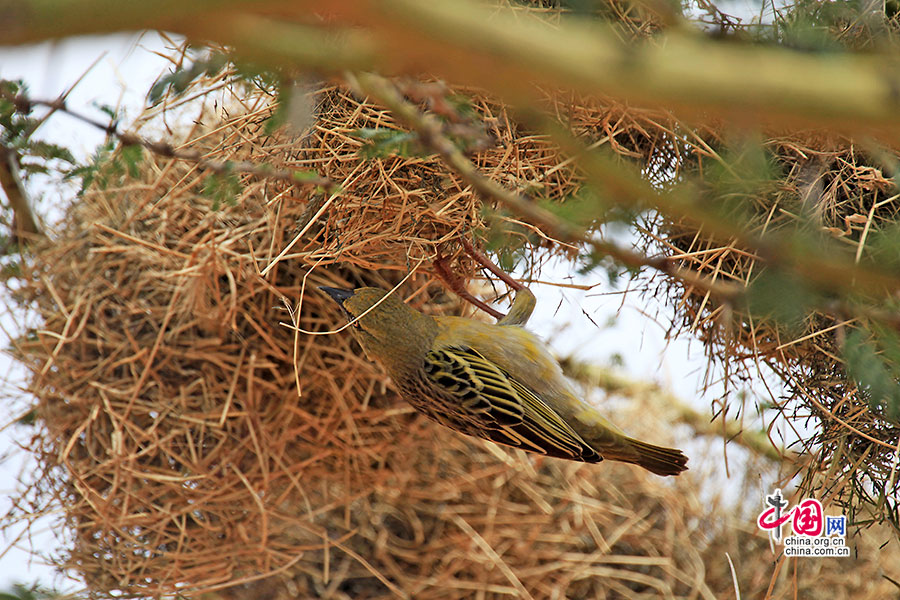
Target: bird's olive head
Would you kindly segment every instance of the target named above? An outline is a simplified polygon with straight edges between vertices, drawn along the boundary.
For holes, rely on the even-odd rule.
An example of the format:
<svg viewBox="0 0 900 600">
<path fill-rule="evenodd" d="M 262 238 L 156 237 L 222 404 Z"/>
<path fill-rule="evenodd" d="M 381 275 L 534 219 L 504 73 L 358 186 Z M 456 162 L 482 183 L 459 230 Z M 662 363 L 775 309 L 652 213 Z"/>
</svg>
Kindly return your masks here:
<svg viewBox="0 0 900 600">
<path fill-rule="evenodd" d="M 378 360 L 390 368 L 389 363 L 396 360 L 403 360 L 409 355 L 430 344 L 436 332 L 436 326 L 432 318 L 422 314 L 402 302 L 398 294 L 388 294 L 385 290 L 369 287 L 358 288 L 352 291 L 326 287 L 321 287 L 342 309 L 350 322 L 352 332 L 370 359 Z M 421 350 L 423 358 L 425 350 Z"/>
</svg>

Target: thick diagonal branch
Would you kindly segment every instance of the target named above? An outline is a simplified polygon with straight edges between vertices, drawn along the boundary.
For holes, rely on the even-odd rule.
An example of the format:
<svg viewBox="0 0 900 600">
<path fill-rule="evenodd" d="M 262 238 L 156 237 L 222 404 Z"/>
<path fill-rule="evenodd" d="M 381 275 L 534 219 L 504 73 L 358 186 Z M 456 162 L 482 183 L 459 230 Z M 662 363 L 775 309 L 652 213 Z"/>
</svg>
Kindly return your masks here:
<svg viewBox="0 0 900 600">
<path fill-rule="evenodd" d="M 606 241 L 595 239 L 587 230 L 564 219 L 541 207 L 529 198 L 507 189 L 482 174 L 457 146 L 443 135 L 440 122 L 432 116 L 424 114 L 414 105 L 403 98 L 393 85 L 383 77 L 368 73 L 347 76 L 352 86 L 362 94 L 370 96 L 387 107 L 398 120 L 416 132 L 424 145 L 438 154 L 447 165 L 485 198 L 494 201 L 538 227 L 548 235 L 563 242 L 583 244 L 591 248 L 599 255 L 607 255 L 629 268 L 649 267 L 676 278 L 688 285 L 697 287 L 723 299 L 733 298 L 742 292 L 738 286 L 719 282 L 677 266 L 674 262 L 663 257 L 649 257 Z"/>
<path fill-rule="evenodd" d="M 14 215 L 15 227 L 13 233 L 18 240 L 26 243 L 31 239 L 43 235 L 32 211 L 26 191 L 19 175 L 19 165 L 16 151 L 0 143 L 0 185 Z"/>
</svg>

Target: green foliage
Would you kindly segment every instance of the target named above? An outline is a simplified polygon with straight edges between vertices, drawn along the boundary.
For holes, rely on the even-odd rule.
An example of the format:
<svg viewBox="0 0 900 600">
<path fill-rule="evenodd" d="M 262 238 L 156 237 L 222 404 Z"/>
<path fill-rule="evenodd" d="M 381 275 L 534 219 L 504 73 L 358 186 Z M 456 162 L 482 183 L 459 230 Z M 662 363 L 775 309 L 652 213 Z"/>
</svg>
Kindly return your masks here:
<svg viewBox="0 0 900 600">
<path fill-rule="evenodd" d="M 485 241 L 485 249 L 493 254 L 499 267 L 508 272 L 513 271 L 516 267 L 526 256 L 527 247 L 530 242 L 536 244 L 540 242 L 533 232 L 517 224 L 508 222 L 502 218 L 503 213 L 493 211 L 486 207 L 482 207 L 482 215 L 484 220 L 488 225 L 488 229 L 477 232 L 477 236 Z"/>
<path fill-rule="evenodd" d="M 799 50 L 811 52 L 836 52 L 865 49 L 886 40 L 891 34 L 878 12 L 872 11 L 872 5 L 867 0 L 798 0 L 778 13 L 772 27 L 759 28 L 760 40 Z M 892 9 L 887 4 L 884 9 L 888 15 Z"/>
<path fill-rule="evenodd" d="M 0 600 L 52 600 L 60 597 L 60 593 L 56 591 L 42 586 L 36 583 L 31 585 L 26 585 L 17 583 L 12 585 L 9 589 L 0 592 Z"/>
<path fill-rule="evenodd" d="M 226 68 L 234 68 L 234 73 L 229 75 L 234 83 L 249 86 L 255 89 L 262 90 L 274 96 L 281 87 L 286 87 L 290 78 L 278 69 L 265 67 L 228 56 L 228 60 L 233 62 L 226 63 Z"/>
<path fill-rule="evenodd" d="M 29 116 L 30 110 L 23 113 L 10 98 L 27 93 L 27 87 L 23 81 L 0 80 L 0 122 L 2 139 L 6 144 L 13 145 L 17 139 L 27 139 L 29 131 L 33 130 L 37 123 L 36 119 Z"/>
<path fill-rule="evenodd" d="M 627 365 L 624 357 L 621 353 L 617 352 L 613 352 L 608 358 L 608 366 L 612 368 L 619 369 L 623 368 Z"/>
<path fill-rule="evenodd" d="M 0 80 L 0 144 L 13 151 L 18 155 L 22 174 L 26 179 L 29 174 L 49 172 L 54 161 L 58 161 L 67 165 L 73 165 L 77 162 L 70 150 L 64 146 L 34 139 L 33 135 L 43 120 L 32 116 L 30 108 L 25 112 L 7 97 L 27 94 L 27 86 L 21 81 Z"/>
<path fill-rule="evenodd" d="M 96 149 L 88 163 L 71 169 L 66 174 L 67 179 L 80 178 L 81 182 L 79 193 L 83 193 L 94 184 L 100 189 L 105 189 L 111 185 L 118 185 L 124 182 L 126 176 L 133 179 L 139 178 L 140 172 L 140 165 L 144 157 L 144 150 L 141 146 L 135 145 L 123 146 L 116 152 L 116 142 L 111 138 Z"/>
<path fill-rule="evenodd" d="M 306 183 L 319 180 L 322 176 L 318 172 L 314 171 L 306 170 L 295 170 L 291 172 L 291 176 L 296 182 L 301 183 Z"/>
<path fill-rule="evenodd" d="M 122 147 L 118 155 L 122 165 L 130 178 L 137 179 L 140 174 L 140 164 L 143 160 L 144 150 L 141 146 L 135 145 L 130 145 Z"/>
<path fill-rule="evenodd" d="M 101 167 L 109 161 L 109 157 L 114 149 L 115 146 L 113 141 L 109 139 L 104 143 L 97 147 L 89 160 L 86 164 L 77 166 L 69 171 L 66 175 L 66 179 L 72 179 L 79 178 L 81 182 L 79 193 L 84 193 L 96 180 L 101 189 L 106 188 L 106 180 L 101 171 Z"/>
<path fill-rule="evenodd" d="M 626 225 L 632 225 L 638 215 L 631 208 L 620 203 L 609 202 L 604 195 L 588 184 L 561 202 L 539 199 L 540 206 L 565 221 L 576 224 L 586 229 L 594 230 L 603 225 L 615 224 Z"/>
<path fill-rule="evenodd" d="M 179 65 L 174 71 L 159 78 L 152 86 L 147 97 L 150 104 L 155 105 L 159 103 L 165 95 L 178 96 L 185 92 L 198 78 L 216 75 L 223 71 L 229 63 L 228 59 L 224 54 L 217 52 L 208 52 L 205 57 L 197 59 L 186 65 Z"/>
<path fill-rule="evenodd" d="M 454 112 L 460 120 L 466 121 L 472 123 L 481 123 L 481 116 L 472 104 L 471 98 L 461 94 L 451 94 L 446 95 L 445 99 L 452 108 Z"/>
<path fill-rule="evenodd" d="M 69 149 L 59 145 L 37 140 L 31 140 L 27 146 L 27 151 L 30 156 L 42 159 L 41 162 L 22 161 L 22 170 L 25 174 L 32 173 L 47 173 L 51 170 L 46 166 L 48 162 L 58 160 L 68 164 L 73 165 L 77 162 Z"/>
<path fill-rule="evenodd" d="M 420 156 L 423 151 L 416 134 L 388 128 L 360 128 L 349 133 L 351 135 L 365 142 L 358 151 L 359 155 L 367 159 L 376 158 L 385 158 L 391 156 L 400 156 L 405 157 Z"/>
<path fill-rule="evenodd" d="M 866 254 L 867 260 L 883 269 L 895 271 L 900 270 L 900 223 L 895 223 L 880 230 L 876 230 L 870 233 L 866 245 Z"/>
<path fill-rule="evenodd" d="M 234 70 L 227 75 L 231 84 L 237 87 L 243 85 L 263 90 L 279 97 L 290 88 L 287 78 L 279 70 L 272 68 L 263 68 L 258 65 L 238 60 L 226 53 L 200 46 L 189 46 L 186 52 L 186 60 L 171 72 L 159 78 L 153 85 L 147 95 L 148 101 L 151 105 L 156 105 L 166 97 L 175 98 L 194 88 L 198 81 L 206 77 L 215 77 L 230 69 Z M 266 132 L 271 133 L 279 124 L 273 124 Z"/>
<path fill-rule="evenodd" d="M 27 97 L 28 90 L 21 81 L 0 80 L 0 144 L 14 151 L 19 159 L 21 175 L 25 178 L 33 174 L 61 174 L 64 180 L 80 179 L 82 193 L 94 183 L 103 188 L 114 182 L 119 183 L 126 174 L 133 178 L 138 176 L 140 163 L 143 157 L 143 149 L 139 146 L 125 146 L 118 152 L 114 152 L 116 146 L 112 137 L 97 148 L 87 164 L 79 164 L 70 150 L 63 146 L 35 139 L 33 134 L 45 120 L 32 116 L 32 108 L 26 102 L 14 103 L 9 97 Z M 117 113 L 111 106 L 97 104 L 96 107 L 113 121 L 117 121 Z"/>
<path fill-rule="evenodd" d="M 747 309 L 755 318 L 771 320 L 791 333 L 798 333 L 813 309 L 821 299 L 805 282 L 792 273 L 769 267 L 761 271 L 750 284 L 746 295 Z"/>
<path fill-rule="evenodd" d="M 293 180 L 301 184 L 307 184 L 319 181 L 322 179 L 322 175 L 315 171 L 303 170 L 295 170 L 290 173 Z M 314 194 L 340 194 L 343 188 L 339 185 L 333 184 L 327 187 L 316 185 Z"/>
<path fill-rule="evenodd" d="M 37 411 L 34 409 L 32 409 L 19 418 L 16 422 L 18 425 L 32 426 L 36 423 L 37 419 Z"/>
<path fill-rule="evenodd" d="M 21 258 L 17 255 L 18 245 L 13 243 L 13 239 L 5 233 L 0 233 L 0 248 L 8 249 L 8 253 L 0 263 L 0 284 L 6 285 L 10 280 L 14 280 L 23 276 Z"/>
<path fill-rule="evenodd" d="M 237 200 L 243 190 L 243 186 L 239 177 L 233 173 L 228 172 L 223 174 L 217 173 L 210 174 L 204 181 L 204 185 L 202 189 L 202 195 L 212 200 L 212 210 L 218 211 L 223 204 L 232 207 L 237 205 Z"/>
<path fill-rule="evenodd" d="M 98 110 L 108 116 L 111 122 L 114 122 L 118 120 L 118 115 L 115 108 L 111 105 L 94 102 L 92 105 Z"/>
<path fill-rule="evenodd" d="M 136 145 L 122 146 L 117 152 L 115 140 L 111 138 L 97 148 L 87 164 L 77 166 L 66 173 L 66 179 L 81 178 L 80 193 L 84 193 L 90 186 L 95 185 L 100 189 L 105 189 L 111 185 L 119 185 L 123 183 L 126 177 L 137 178 L 140 173 L 140 164 L 144 156 L 144 148 Z"/>
<path fill-rule="evenodd" d="M 775 190 L 782 175 L 781 169 L 770 150 L 763 145 L 760 140 L 750 139 L 741 139 L 726 146 L 719 151 L 719 160 L 705 161 L 702 180 L 706 189 L 712 214 L 722 219 L 740 224 L 747 223 L 753 217 L 754 203 L 748 201 L 769 190 Z"/>
<path fill-rule="evenodd" d="M 436 94 L 430 90 L 419 92 L 428 99 L 422 103 L 433 107 L 429 117 L 437 120 L 441 123 L 442 133 L 455 147 L 466 154 L 480 151 L 494 142 L 486 132 L 482 116 L 474 107 L 470 99 L 462 95 L 445 92 Z M 409 157 L 425 157 L 435 154 L 434 150 L 421 143 L 417 133 L 382 127 L 375 128 L 362 128 L 351 131 L 350 135 L 365 142 L 357 154 L 366 159 L 394 156 Z"/>
<path fill-rule="evenodd" d="M 264 132 L 268 135 L 274 134 L 276 130 L 287 123 L 288 117 L 288 108 L 291 102 L 293 91 L 291 86 L 286 85 L 279 81 L 277 95 L 278 100 L 270 117 L 266 119 L 264 126 Z"/>
<path fill-rule="evenodd" d="M 885 328 L 878 328 L 876 336 L 864 329 L 855 329 L 846 336 L 843 347 L 843 356 L 848 374 L 858 385 L 860 390 L 867 394 L 870 407 L 887 418 L 895 422 L 900 422 L 900 369 L 900 338 L 895 332 Z"/>
<path fill-rule="evenodd" d="M 617 286 L 619 281 L 624 275 L 633 278 L 638 276 L 640 272 L 640 268 L 623 267 L 622 265 L 612 259 L 607 255 L 592 249 L 589 251 L 578 255 L 578 262 L 577 273 L 583 275 L 599 269 L 602 269 L 606 276 L 609 284 L 613 286 Z"/>
</svg>

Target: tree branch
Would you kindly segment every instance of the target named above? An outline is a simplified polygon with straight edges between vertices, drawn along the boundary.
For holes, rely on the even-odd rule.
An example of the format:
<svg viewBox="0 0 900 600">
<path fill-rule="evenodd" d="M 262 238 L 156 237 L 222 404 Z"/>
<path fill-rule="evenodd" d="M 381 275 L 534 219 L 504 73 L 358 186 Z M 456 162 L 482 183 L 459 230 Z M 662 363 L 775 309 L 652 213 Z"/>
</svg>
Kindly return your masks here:
<svg viewBox="0 0 900 600">
<path fill-rule="evenodd" d="M 693 408 L 676 396 L 662 389 L 654 383 L 635 381 L 616 374 L 610 370 L 576 360 L 572 357 L 559 360 L 564 372 L 568 377 L 594 387 L 598 387 L 609 393 L 621 395 L 646 402 L 648 409 L 673 413 L 674 419 L 686 424 L 699 434 L 720 437 L 737 443 L 757 454 L 778 462 L 796 457 L 793 452 L 780 450 L 774 446 L 765 431 L 745 430 L 740 422 L 733 420 L 726 420 L 722 423 L 717 423 Z"/>
<path fill-rule="evenodd" d="M 37 237 L 42 237 L 43 233 L 36 220 L 31 208 L 26 191 L 19 175 L 19 166 L 17 154 L 14 150 L 0 143 L 0 189 L 2 189 L 13 212 L 15 225 L 13 233 L 16 239 L 26 243 Z"/>
<path fill-rule="evenodd" d="M 292 184 L 313 185 L 321 187 L 327 192 L 331 192 L 337 187 L 334 181 L 313 172 L 282 169 L 275 169 L 265 164 L 260 164 L 243 161 L 222 161 L 205 158 L 198 150 L 184 150 L 176 149 L 169 142 L 148 140 L 134 133 L 119 131 L 117 123 L 113 122 L 106 124 L 69 109 L 64 100 L 48 100 L 32 99 L 22 95 L 12 96 L 0 92 L 0 96 L 12 101 L 20 112 L 28 113 L 33 106 L 43 106 L 65 113 L 118 139 L 123 146 L 140 146 L 154 154 L 167 158 L 174 158 L 194 163 L 201 169 L 221 174 L 242 173 L 262 178 L 284 181 Z"/>
<path fill-rule="evenodd" d="M 609 256 L 629 268 L 649 267 L 679 279 L 686 284 L 705 290 L 722 299 L 730 299 L 741 293 L 741 286 L 718 282 L 689 270 L 680 268 L 667 258 L 659 257 L 648 257 L 610 242 L 597 239 L 584 229 L 539 206 L 529 198 L 511 191 L 483 175 L 472 162 L 467 159 L 460 149 L 442 134 L 440 122 L 433 116 L 422 114 L 416 106 L 405 100 L 388 80 L 368 72 L 356 75 L 347 75 L 348 81 L 364 95 L 369 95 L 387 107 L 398 120 L 419 134 L 422 144 L 437 153 L 449 167 L 473 187 L 484 198 L 493 200 L 541 229 L 550 236 L 564 242 L 583 244 L 593 249 L 597 254 Z"/>
<path fill-rule="evenodd" d="M 684 115 L 716 115 L 749 124 L 768 123 L 822 125 L 894 140 L 900 135 L 900 111 L 896 110 L 900 77 L 890 55 L 813 54 L 674 33 L 646 45 L 624 44 L 608 26 L 569 19 L 555 25 L 522 18 L 513 11 L 465 0 L 335 0 L 326 7 L 310 0 L 199 0 L 195 2 L 148 0 L 137 4 L 105 0 L 8 0 L 0 3 L 0 37 L 6 44 L 20 44 L 73 35 L 154 28 L 182 33 L 198 41 L 212 40 L 234 46 L 238 52 L 268 66 L 318 67 L 337 74 L 340 70 L 381 68 L 386 73 L 420 73 L 426 64 L 430 74 L 459 83 L 489 87 L 509 101 L 531 99 L 535 85 L 557 86 L 670 108 Z M 366 51 L 341 52 L 342 43 L 309 43 L 310 25 L 352 32 L 353 43 Z M 278 20 L 265 16 L 277 12 Z"/>
</svg>

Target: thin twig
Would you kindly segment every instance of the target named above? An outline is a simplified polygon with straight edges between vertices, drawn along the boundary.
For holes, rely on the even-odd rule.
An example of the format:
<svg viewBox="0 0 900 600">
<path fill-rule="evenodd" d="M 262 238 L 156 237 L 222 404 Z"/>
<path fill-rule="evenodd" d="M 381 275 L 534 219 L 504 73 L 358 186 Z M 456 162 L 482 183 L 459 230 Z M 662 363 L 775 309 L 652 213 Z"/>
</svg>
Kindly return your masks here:
<svg viewBox="0 0 900 600">
<path fill-rule="evenodd" d="M 161 157 L 172 158 L 194 163 L 201 169 L 221 174 L 241 173 L 265 179 L 283 181 L 294 184 L 320 186 L 327 192 L 335 190 L 337 186 L 331 179 L 307 171 L 276 169 L 267 165 L 246 161 L 223 161 L 206 158 L 198 150 L 187 150 L 174 148 L 168 141 L 155 141 L 144 138 L 132 132 L 121 132 L 117 122 L 104 123 L 73 110 L 68 107 L 63 99 L 51 100 L 34 99 L 20 94 L 14 96 L 0 92 L 1 96 L 14 103 L 18 111 L 27 114 L 35 106 L 44 106 L 56 111 L 65 113 L 118 139 L 123 146 L 139 146 Z"/>
<path fill-rule="evenodd" d="M 438 249 L 438 256 L 433 262 L 433 268 L 438 277 L 458 296 L 465 301 L 475 306 L 498 320 L 503 319 L 505 315 L 473 295 L 466 290 L 465 283 L 448 267 L 447 260 Z"/>
</svg>

